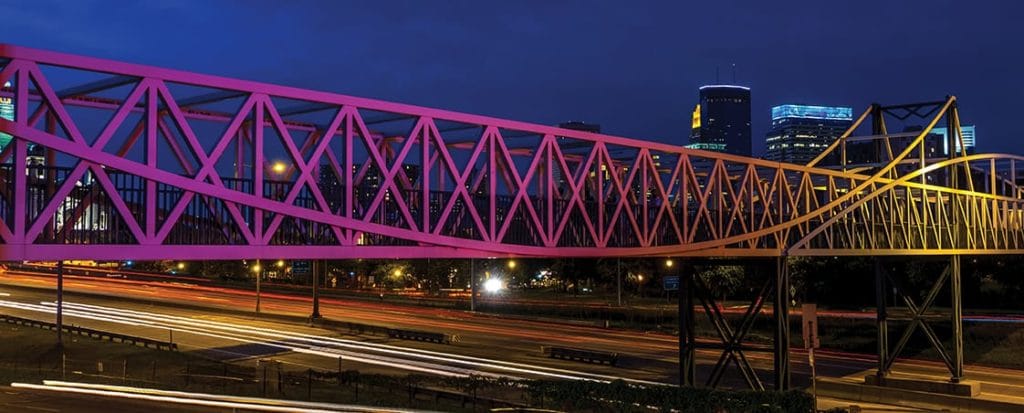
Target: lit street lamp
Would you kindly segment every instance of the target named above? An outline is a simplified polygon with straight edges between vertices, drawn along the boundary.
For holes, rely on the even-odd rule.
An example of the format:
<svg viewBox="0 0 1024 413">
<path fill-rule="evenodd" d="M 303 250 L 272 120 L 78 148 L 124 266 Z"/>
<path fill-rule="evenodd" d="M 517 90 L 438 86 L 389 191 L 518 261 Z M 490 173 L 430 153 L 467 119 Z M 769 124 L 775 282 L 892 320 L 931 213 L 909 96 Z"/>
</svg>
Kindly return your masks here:
<svg viewBox="0 0 1024 413">
<path fill-rule="evenodd" d="M 271 168 L 273 172 L 279 175 L 285 173 L 287 169 L 287 165 L 283 162 L 279 161 L 275 162 L 274 162 Z"/>
</svg>

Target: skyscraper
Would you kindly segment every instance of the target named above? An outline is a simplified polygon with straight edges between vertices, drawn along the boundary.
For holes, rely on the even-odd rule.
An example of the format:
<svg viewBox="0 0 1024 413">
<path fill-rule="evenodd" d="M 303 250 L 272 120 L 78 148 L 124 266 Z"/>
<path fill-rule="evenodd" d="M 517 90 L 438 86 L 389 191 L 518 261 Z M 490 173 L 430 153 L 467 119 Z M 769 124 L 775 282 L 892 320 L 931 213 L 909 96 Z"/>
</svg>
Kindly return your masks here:
<svg viewBox="0 0 1024 413">
<path fill-rule="evenodd" d="M 811 161 L 847 130 L 852 125 L 852 108 L 844 107 L 812 106 L 787 104 L 773 107 L 771 111 L 772 121 L 771 126 L 766 135 L 766 159 L 797 164 L 805 164 Z"/>
<path fill-rule="evenodd" d="M 9 97 L 0 97 L 0 118 L 12 121 L 14 120 L 14 108 L 13 99 Z M 0 133 L 0 152 L 4 149 L 12 139 L 11 135 L 4 133 Z M 12 87 L 11 82 L 6 82 L 3 86 L 4 89 L 8 89 Z"/>
<path fill-rule="evenodd" d="M 976 143 L 975 136 L 975 125 L 961 125 L 961 137 L 967 153 L 971 154 L 975 153 L 975 147 Z M 943 154 L 948 156 L 948 133 L 946 127 L 934 127 L 931 131 L 931 133 L 941 135 L 943 143 Z M 960 146 L 957 142 L 956 152 L 960 152 Z"/>
<path fill-rule="evenodd" d="M 739 155 L 748 156 L 752 155 L 751 142 L 751 112 L 750 91 L 749 87 L 730 85 L 706 85 L 699 89 L 699 102 L 692 116 L 690 143 L 687 147 L 699 149 L 716 151 Z"/>
</svg>

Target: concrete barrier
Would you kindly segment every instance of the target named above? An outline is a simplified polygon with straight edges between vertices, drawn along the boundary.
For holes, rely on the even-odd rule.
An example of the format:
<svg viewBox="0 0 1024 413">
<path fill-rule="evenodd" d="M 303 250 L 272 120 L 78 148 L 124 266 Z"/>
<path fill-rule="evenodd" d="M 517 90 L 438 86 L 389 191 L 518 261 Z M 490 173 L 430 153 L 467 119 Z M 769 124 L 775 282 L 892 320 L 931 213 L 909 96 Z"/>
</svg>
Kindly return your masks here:
<svg viewBox="0 0 1024 413">
<path fill-rule="evenodd" d="M 597 351 L 573 348 L 542 346 L 541 349 L 542 353 L 548 357 L 574 361 L 578 361 L 599 364 L 605 364 L 613 366 L 618 362 L 618 353 Z"/>
<path fill-rule="evenodd" d="M 168 351 L 178 351 L 178 344 L 134 336 L 108 332 L 78 326 L 62 325 L 62 331 L 71 334 L 88 337 L 94 339 L 115 342 Z M 45 329 L 55 331 L 57 328 L 56 324 L 6 315 L 0 315 L 0 321 L 6 322 L 12 324 Z"/>
<path fill-rule="evenodd" d="M 443 344 L 451 344 L 459 341 L 459 336 L 440 333 L 427 332 L 399 329 L 388 329 L 387 335 L 392 338 L 396 338 L 410 340 L 432 342 Z"/>
</svg>

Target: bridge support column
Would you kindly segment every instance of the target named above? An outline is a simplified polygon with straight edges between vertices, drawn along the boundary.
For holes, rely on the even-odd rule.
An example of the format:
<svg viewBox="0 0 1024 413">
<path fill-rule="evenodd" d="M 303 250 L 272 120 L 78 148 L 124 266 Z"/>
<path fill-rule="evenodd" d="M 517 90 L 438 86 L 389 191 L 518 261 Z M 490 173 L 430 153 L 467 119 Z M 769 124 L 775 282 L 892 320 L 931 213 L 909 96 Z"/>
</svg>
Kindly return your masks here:
<svg viewBox="0 0 1024 413">
<path fill-rule="evenodd" d="M 790 283 L 787 260 L 787 256 L 781 256 L 777 260 L 775 279 L 775 294 L 773 306 L 773 312 L 775 320 L 774 349 L 774 374 L 776 390 L 788 390 L 791 386 L 791 381 L 789 355 L 790 336 L 789 331 L 789 317 Z"/>
<path fill-rule="evenodd" d="M 961 268 L 961 257 L 958 255 L 952 255 L 950 259 L 950 276 L 952 332 L 953 338 L 952 342 L 951 367 L 951 382 L 956 383 L 960 382 L 964 378 L 963 355 L 962 307 Z"/>
<path fill-rule="evenodd" d="M 876 373 L 878 377 L 885 377 L 889 372 L 887 359 L 889 354 L 888 337 L 887 309 L 885 300 L 887 291 L 884 271 L 882 264 L 881 259 L 876 257 L 873 261 L 874 267 L 876 290 L 876 312 L 877 334 L 877 349 L 878 367 Z"/>
<path fill-rule="evenodd" d="M 683 273 L 680 278 L 680 286 L 678 306 L 679 338 L 679 357 L 680 387 L 691 387 L 695 385 L 695 351 L 696 347 L 695 336 L 695 312 L 694 308 L 695 300 L 695 273 L 692 268 L 684 264 L 682 267 Z"/>
<path fill-rule="evenodd" d="M 56 316 L 55 325 L 56 323 L 57 340 L 58 346 L 63 346 L 62 333 L 62 324 L 63 290 L 63 283 L 64 261 L 57 261 L 57 284 L 56 293 L 57 297 Z"/>
</svg>

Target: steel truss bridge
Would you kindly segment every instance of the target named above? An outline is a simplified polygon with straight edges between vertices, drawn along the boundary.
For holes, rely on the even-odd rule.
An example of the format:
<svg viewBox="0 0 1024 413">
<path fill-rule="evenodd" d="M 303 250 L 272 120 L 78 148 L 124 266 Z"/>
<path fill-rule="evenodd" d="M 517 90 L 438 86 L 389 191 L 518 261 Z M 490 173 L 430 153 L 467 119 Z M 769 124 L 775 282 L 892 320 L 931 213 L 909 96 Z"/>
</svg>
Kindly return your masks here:
<svg viewBox="0 0 1024 413">
<path fill-rule="evenodd" d="M 1020 156 L 964 153 L 956 98 L 905 105 L 871 105 L 836 142 L 806 166 L 689 149 L 678 146 L 461 113 L 5 45 L 0 45 L 0 96 L 13 110 L 13 119 L 0 118 L 0 132 L 14 138 L 0 153 L 0 260 L 53 260 L 327 258 L 637 257 L 642 256 L 772 258 L 772 274 L 738 329 L 728 325 L 698 279 L 684 276 L 680 315 L 682 384 L 694 384 L 693 307 L 699 301 L 717 329 L 723 353 L 707 384 L 716 385 L 726 365 L 733 361 L 752 388 L 764 388 L 744 356 L 744 338 L 766 297 L 775 304 L 775 387 L 789 387 L 787 256 L 948 256 L 951 263 L 921 305 L 903 293 L 914 322 L 890 352 L 884 294 L 879 294 L 879 372 L 885 374 L 911 334 L 919 325 L 947 363 L 954 381 L 963 376 L 959 294 L 961 254 L 1018 254 L 1024 251 L 1024 197 L 1017 172 L 1024 159 Z M 953 294 L 954 345 L 948 352 L 923 317 L 947 279 Z M 876 279 L 879 291 L 898 281 L 879 270 Z M 888 128 L 911 119 L 921 127 L 890 132 Z M 930 133 L 939 125 L 949 131 L 941 139 Z"/>
</svg>

